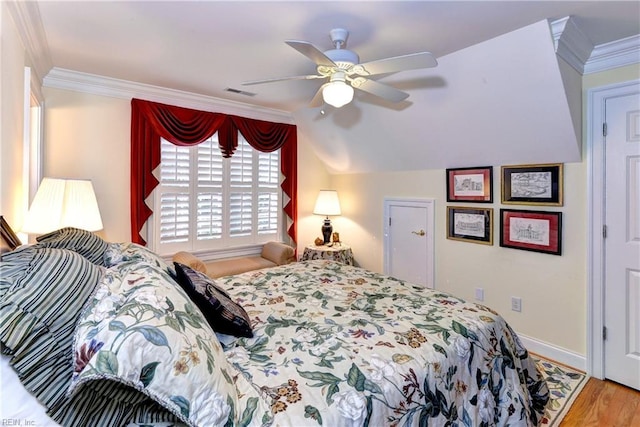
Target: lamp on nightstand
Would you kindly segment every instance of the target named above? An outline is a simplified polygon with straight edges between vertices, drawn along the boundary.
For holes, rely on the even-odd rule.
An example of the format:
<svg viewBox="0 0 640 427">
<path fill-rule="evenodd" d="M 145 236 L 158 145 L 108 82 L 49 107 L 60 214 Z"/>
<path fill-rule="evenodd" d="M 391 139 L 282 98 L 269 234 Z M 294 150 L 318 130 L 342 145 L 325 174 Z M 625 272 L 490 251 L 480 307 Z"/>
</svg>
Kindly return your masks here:
<svg viewBox="0 0 640 427">
<path fill-rule="evenodd" d="M 91 180 L 86 180 L 43 178 L 23 223 L 22 232 L 32 234 L 43 234 L 67 227 L 73 227 L 90 231 L 102 230 L 103 226 L 93 186 Z"/>
<path fill-rule="evenodd" d="M 324 244 L 328 244 L 330 242 L 331 236 L 333 230 L 329 216 L 341 215 L 340 205 L 337 192 L 334 190 L 320 190 L 313 212 L 313 214 L 326 216 L 322 229 Z"/>
</svg>

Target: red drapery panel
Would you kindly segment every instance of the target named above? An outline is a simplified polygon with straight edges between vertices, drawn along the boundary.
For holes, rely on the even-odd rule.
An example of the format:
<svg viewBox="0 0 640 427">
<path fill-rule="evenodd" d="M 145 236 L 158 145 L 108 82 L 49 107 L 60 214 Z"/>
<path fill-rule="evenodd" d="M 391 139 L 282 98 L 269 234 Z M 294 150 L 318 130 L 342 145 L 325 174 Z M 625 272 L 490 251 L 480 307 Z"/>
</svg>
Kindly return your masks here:
<svg viewBox="0 0 640 427">
<path fill-rule="evenodd" d="M 284 178 L 281 188 L 289 199 L 283 210 L 292 220 L 287 234 L 296 242 L 297 198 L 297 126 L 250 119 L 219 113 L 206 112 L 135 99 L 132 99 L 131 150 L 131 207 L 132 241 L 141 244 L 147 244 L 139 233 L 152 212 L 145 201 L 158 183 L 152 172 L 160 163 L 160 139 L 163 138 L 177 145 L 194 145 L 202 142 L 218 131 L 219 145 L 224 157 L 231 157 L 237 146 L 237 134 L 239 130 L 251 146 L 259 151 L 270 152 L 281 148 L 281 168 Z"/>
</svg>

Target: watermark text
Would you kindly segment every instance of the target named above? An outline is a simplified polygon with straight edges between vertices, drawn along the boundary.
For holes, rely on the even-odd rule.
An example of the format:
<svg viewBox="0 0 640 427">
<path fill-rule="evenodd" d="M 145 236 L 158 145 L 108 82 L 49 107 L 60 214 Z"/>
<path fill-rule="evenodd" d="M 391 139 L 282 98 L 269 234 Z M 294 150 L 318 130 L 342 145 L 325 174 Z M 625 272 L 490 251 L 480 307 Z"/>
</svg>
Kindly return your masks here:
<svg viewBox="0 0 640 427">
<path fill-rule="evenodd" d="M 0 419 L 0 426 L 16 426 L 20 427 L 24 426 L 29 427 L 35 427 L 36 425 L 35 421 L 27 419 L 13 418 L 4 418 Z"/>
</svg>

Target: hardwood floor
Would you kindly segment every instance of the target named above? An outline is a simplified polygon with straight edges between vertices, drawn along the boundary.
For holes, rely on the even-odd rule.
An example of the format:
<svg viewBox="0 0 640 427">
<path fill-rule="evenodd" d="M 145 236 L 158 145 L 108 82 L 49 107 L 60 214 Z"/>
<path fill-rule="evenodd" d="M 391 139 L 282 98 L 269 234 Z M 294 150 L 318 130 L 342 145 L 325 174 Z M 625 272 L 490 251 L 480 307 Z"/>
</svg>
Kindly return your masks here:
<svg viewBox="0 0 640 427">
<path fill-rule="evenodd" d="M 640 392 L 611 381 L 606 381 L 590 378 L 565 417 L 559 427 L 571 427 L 575 426 L 586 427 L 640 427 Z"/>
</svg>

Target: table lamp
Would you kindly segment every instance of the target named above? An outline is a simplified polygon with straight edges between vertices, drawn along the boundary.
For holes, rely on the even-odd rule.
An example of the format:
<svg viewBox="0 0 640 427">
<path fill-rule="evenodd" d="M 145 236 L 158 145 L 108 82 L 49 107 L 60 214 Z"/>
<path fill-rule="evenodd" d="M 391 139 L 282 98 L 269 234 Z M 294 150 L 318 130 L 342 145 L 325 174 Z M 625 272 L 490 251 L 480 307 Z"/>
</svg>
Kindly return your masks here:
<svg viewBox="0 0 640 427">
<path fill-rule="evenodd" d="M 324 243 L 327 244 L 330 242 L 331 236 L 333 230 L 329 216 L 336 215 L 341 215 L 340 205 L 337 192 L 334 190 L 320 190 L 316 202 L 313 212 L 313 214 L 326 216 L 322 228 L 321 227 Z"/>
<path fill-rule="evenodd" d="M 21 231 L 30 234 L 43 234 L 66 227 L 73 227 L 90 231 L 102 230 L 103 226 L 94 190 L 90 180 L 43 178 L 23 223 Z"/>
</svg>

